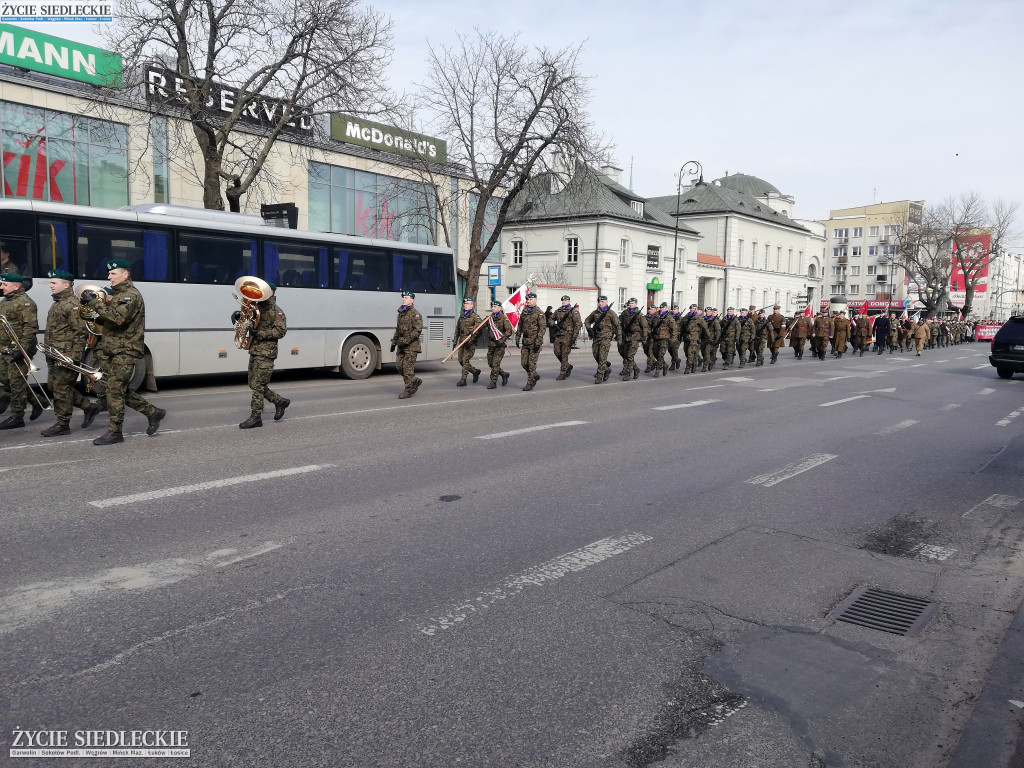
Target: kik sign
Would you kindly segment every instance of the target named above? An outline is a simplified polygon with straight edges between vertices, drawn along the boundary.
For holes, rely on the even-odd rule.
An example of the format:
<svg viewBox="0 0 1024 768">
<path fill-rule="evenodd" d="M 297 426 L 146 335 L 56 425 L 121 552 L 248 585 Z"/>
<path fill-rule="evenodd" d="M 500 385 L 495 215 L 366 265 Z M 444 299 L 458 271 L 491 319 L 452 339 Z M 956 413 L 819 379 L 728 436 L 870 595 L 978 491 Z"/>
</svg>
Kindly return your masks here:
<svg viewBox="0 0 1024 768">
<path fill-rule="evenodd" d="M 77 202 L 74 181 L 74 163 L 70 159 L 49 157 L 46 139 L 39 136 L 15 140 L 25 151 L 21 153 L 9 151 L 3 151 L 3 174 L 4 196 L 9 197 L 26 198 L 59 202 Z"/>
</svg>

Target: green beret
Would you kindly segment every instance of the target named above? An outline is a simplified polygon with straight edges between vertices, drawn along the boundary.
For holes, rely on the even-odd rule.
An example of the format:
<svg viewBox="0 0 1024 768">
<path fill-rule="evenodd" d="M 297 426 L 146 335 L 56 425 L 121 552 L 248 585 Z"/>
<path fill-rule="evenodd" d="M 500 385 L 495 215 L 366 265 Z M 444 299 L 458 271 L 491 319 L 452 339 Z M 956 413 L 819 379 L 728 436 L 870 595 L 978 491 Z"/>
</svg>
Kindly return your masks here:
<svg viewBox="0 0 1024 768">
<path fill-rule="evenodd" d="M 475 300 L 471 297 L 466 296 L 468 297 L 464 297 L 463 302 L 464 303 L 475 303 Z"/>
<path fill-rule="evenodd" d="M 563 301 L 569 301 L 571 300 L 569 295 L 563 295 L 560 300 Z"/>
<path fill-rule="evenodd" d="M 527 293 L 526 298 L 529 299 L 536 299 L 537 297 L 536 293 L 530 292 L 531 293 Z"/>
<path fill-rule="evenodd" d="M 608 299 L 606 295 L 599 295 L 597 298 L 598 301 L 607 301 Z"/>
<path fill-rule="evenodd" d="M 669 306 L 667 302 L 662 302 L 659 308 L 668 308 L 668 306 Z"/>
<path fill-rule="evenodd" d="M 16 273 L 7 273 L 3 274 L 0 274 L 0 281 L 4 282 L 19 283 L 24 282 L 24 277 Z"/>
<path fill-rule="evenodd" d="M 48 277 L 52 279 L 58 279 L 65 280 L 70 282 L 74 282 L 74 275 L 73 275 L 65 270 L 59 269 L 48 271 Z"/>
<path fill-rule="evenodd" d="M 131 266 L 130 262 L 128 260 L 120 258 L 115 258 L 106 262 L 106 268 L 108 271 L 116 269 L 123 269 L 130 270 Z"/>
<path fill-rule="evenodd" d="M 404 291 L 401 293 L 401 297 L 409 297 L 414 299 L 415 297 L 415 293 L 410 291 Z"/>
<path fill-rule="evenodd" d="M 276 284 L 272 282 L 268 282 L 267 285 L 270 287 L 271 291 L 276 293 L 277 288 Z"/>
<path fill-rule="evenodd" d="M 498 301 L 492 301 L 491 303 L 491 307 L 502 307 L 502 303 Z"/>
<path fill-rule="evenodd" d="M 634 297 L 629 298 L 629 299 L 627 303 L 636 303 L 639 301 Z"/>
</svg>

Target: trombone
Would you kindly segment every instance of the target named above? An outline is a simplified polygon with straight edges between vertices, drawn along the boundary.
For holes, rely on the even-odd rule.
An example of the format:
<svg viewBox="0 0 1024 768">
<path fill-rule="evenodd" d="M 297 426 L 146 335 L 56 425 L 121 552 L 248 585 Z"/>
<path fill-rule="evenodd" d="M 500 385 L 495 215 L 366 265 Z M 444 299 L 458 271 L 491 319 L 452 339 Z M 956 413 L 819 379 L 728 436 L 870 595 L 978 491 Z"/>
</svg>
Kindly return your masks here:
<svg viewBox="0 0 1024 768">
<path fill-rule="evenodd" d="M 90 387 L 94 387 L 97 382 L 104 377 L 102 372 L 95 368 L 81 363 L 77 363 L 68 355 L 52 346 L 42 342 L 37 345 L 39 350 L 55 364 L 77 372 L 83 376 L 87 380 Z"/>
<path fill-rule="evenodd" d="M 33 399 L 42 410 L 52 410 L 53 403 L 46 393 L 44 388 L 35 375 L 40 370 L 31 360 L 18 338 L 16 333 L 6 316 L 0 315 L 0 325 L 7 334 L 11 343 L 8 348 L 8 354 L 15 351 L 20 353 L 28 368 L 27 374 L 21 370 L 20 366 L 16 364 L 12 365 L 24 380 Z M 38 393 L 35 388 L 39 389 Z"/>
</svg>

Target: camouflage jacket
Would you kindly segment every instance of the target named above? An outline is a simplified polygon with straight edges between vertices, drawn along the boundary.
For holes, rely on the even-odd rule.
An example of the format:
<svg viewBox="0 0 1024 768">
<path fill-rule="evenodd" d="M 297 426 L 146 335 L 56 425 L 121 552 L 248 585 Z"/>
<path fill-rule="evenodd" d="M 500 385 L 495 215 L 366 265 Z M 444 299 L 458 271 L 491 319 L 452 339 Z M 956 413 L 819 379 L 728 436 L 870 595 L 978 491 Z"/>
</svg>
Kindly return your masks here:
<svg viewBox="0 0 1024 768">
<path fill-rule="evenodd" d="M 460 315 L 455 327 L 455 344 L 457 345 L 465 338 L 471 336 L 481 322 L 481 318 L 473 311 L 466 312 L 464 310 Z M 477 341 L 475 336 L 463 346 L 465 348 L 475 348 Z"/>
<path fill-rule="evenodd" d="M 418 352 L 422 350 L 419 339 L 422 332 L 422 316 L 414 305 L 406 307 L 399 307 L 396 328 L 390 343 L 399 347 L 404 347 L 405 352 Z"/>
<path fill-rule="evenodd" d="M 701 314 L 695 312 L 683 316 L 681 337 L 686 341 L 699 343 L 709 335 L 709 330 L 704 318 Z"/>
<path fill-rule="evenodd" d="M 495 337 L 494 332 L 491 327 L 491 322 L 486 322 L 478 335 L 486 338 L 489 346 L 505 345 L 514 333 L 514 330 L 510 321 L 503 311 L 499 311 L 496 315 L 492 313 L 494 328 L 502 335 L 500 339 Z"/>
<path fill-rule="evenodd" d="M 515 335 L 517 343 L 521 341 L 528 346 L 543 345 L 546 326 L 546 320 L 542 311 L 536 307 L 524 307 L 520 313 Z"/>
<path fill-rule="evenodd" d="M 103 321 L 103 350 L 108 355 L 125 355 L 140 359 L 144 354 L 145 310 L 143 298 L 130 280 L 125 280 L 112 288 L 113 296 L 109 304 L 99 294 L 88 302 L 88 306 L 100 315 Z"/>
<path fill-rule="evenodd" d="M 653 338 L 661 340 L 671 339 L 675 337 L 676 324 L 670 312 L 666 311 L 667 312 L 655 314 L 651 327 L 651 331 Z"/>
<path fill-rule="evenodd" d="M 773 328 L 766 318 L 757 318 L 753 321 L 754 329 L 754 339 L 758 342 L 770 342 L 773 338 L 774 332 Z"/>
<path fill-rule="evenodd" d="M 755 332 L 754 319 L 748 315 L 744 318 L 741 318 L 738 336 L 738 342 L 741 344 L 748 344 L 752 341 Z"/>
<path fill-rule="evenodd" d="M 278 340 L 284 337 L 287 332 L 287 324 L 285 315 L 277 305 L 275 296 L 258 303 L 258 308 L 260 312 L 260 321 L 254 331 L 254 339 L 248 350 L 250 355 L 256 355 L 276 360 L 278 353 Z"/>
<path fill-rule="evenodd" d="M 52 295 L 53 304 L 48 313 L 44 342 L 77 361 L 81 361 L 83 355 L 88 334 L 84 319 L 80 315 L 81 304 L 71 287 Z"/>
<path fill-rule="evenodd" d="M 30 357 L 34 355 L 36 351 L 38 326 L 38 320 L 36 304 L 23 290 L 19 289 L 6 296 L 0 304 L 0 315 L 4 316 L 10 324 L 18 341 Z M 15 349 L 14 345 L 6 332 L 0 330 L 0 346 L 5 349 Z"/>
<path fill-rule="evenodd" d="M 735 315 L 731 316 L 726 315 L 721 322 L 721 340 L 724 342 L 735 342 L 739 335 L 740 329 L 740 317 Z"/>
<path fill-rule="evenodd" d="M 649 324 L 646 315 L 637 308 L 631 312 L 628 308 L 619 315 L 619 320 L 624 340 L 638 338 L 642 342 L 646 340 L 650 332 Z"/>
<path fill-rule="evenodd" d="M 582 326 L 582 320 L 578 310 L 575 306 L 570 305 L 569 307 L 560 306 L 552 315 L 550 326 L 555 329 L 556 338 L 569 339 L 574 339 L 578 334 Z"/>
<path fill-rule="evenodd" d="M 721 326 L 721 322 L 716 315 L 709 319 L 705 317 L 704 319 L 707 330 L 707 343 L 716 344 L 720 343 L 722 329 Z"/>
<path fill-rule="evenodd" d="M 620 325 L 618 315 L 609 307 L 603 311 L 599 308 L 594 310 L 585 320 L 585 326 L 592 339 L 618 339 L 620 336 Z"/>
</svg>

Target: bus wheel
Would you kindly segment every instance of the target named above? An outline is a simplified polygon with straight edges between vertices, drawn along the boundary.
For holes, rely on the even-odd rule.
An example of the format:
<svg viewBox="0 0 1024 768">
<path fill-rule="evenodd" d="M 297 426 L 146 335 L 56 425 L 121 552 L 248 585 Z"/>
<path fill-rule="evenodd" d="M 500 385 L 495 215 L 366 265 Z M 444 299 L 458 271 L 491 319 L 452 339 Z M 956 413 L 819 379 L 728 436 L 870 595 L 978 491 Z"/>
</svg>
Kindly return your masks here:
<svg viewBox="0 0 1024 768">
<path fill-rule="evenodd" d="M 344 376 L 350 379 L 364 379 L 369 377 L 377 367 L 378 361 L 377 347 L 371 339 L 360 335 L 355 335 L 347 339 L 343 347 L 341 359 L 341 370 Z"/>
<path fill-rule="evenodd" d="M 146 357 L 136 359 L 134 366 L 132 376 L 129 385 L 130 391 L 136 391 L 142 386 L 145 381 L 147 370 Z"/>
</svg>

